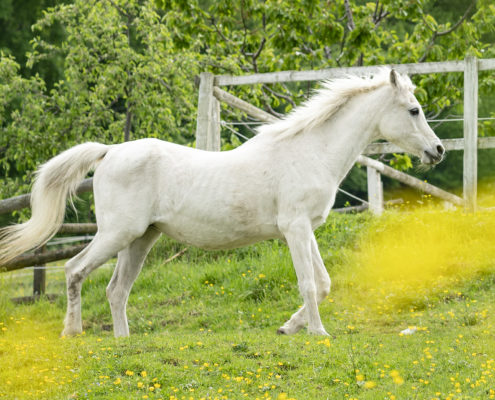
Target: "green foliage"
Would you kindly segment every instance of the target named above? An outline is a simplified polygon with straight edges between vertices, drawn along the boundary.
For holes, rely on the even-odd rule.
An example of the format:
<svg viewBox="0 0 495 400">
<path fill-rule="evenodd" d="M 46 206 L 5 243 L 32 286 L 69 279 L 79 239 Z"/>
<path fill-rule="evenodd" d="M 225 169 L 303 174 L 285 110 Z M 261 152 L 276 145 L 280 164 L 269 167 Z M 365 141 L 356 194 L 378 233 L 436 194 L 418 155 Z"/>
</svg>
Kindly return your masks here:
<svg viewBox="0 0 495 400">
<path fill-rule="evenodd" d="M 62 73 L 62 60 L 57 57 L 47 59 L 32 70 L 26 66 L 26 62 L 27 58 L 26 53 L 30 51 L 31 47 L 32 34 L 31 27 L 43 14 L 43 10 L 49 7 L 53 7 L 57 4 L 66 3 L 71 0 L 25 0 L 21 1 L 9 0 L 0 0 L 0 51 L 12 56 L 21 66 L 21 74 L 24 76 L 32 76 L 39 72 L 47 84 L 47 87 L 51 88 L 55 82 L 59 80 Z M 59 24 L 55 24 L 53 28 L 48 34 L 52 40 L 61 40 L 63 36 L 63 30 Z"/>
<path fill-rule="evenodd" d="M 71 4 L 48 9 L 33 27 L 37 35 L 33 41 L 32 50 L 28 55 L 28 66 L 36 65 L 45 59 L 58 55 L 64 59 L 64 76 L 49 92 L 40 76 L 25 78 L 19 75 L 19 66 L 12 58 L 5 56 L 0 57 L 0 112 L 2 116 L 0 128 L 1 167 L 16 182 L 3 188 L 4 195 L 11 195 L 14 189 L 25 191 L 20 182 L 29 181 L 28 172 L 34 170 L 37 165 L 67 148 L 83 141 L 120 142 L 127 138 L 158 137 L 180 143 L 187 143 L 193 140 L 195 113 L 194 76 L 199 70 L 192 52 L 172 52 L 170 34 L 162 17 L 148 3 L 128 2 L 77 1 Z M 52 42 L 42 35 L 55 24 L 63 24 L 66 35 L 60 43 Z"/>
<path fill-rule="evenodd" d="M 90 140 L 112 143 L 144 137 L 156 137 L 190 145 L 194 139 L 197 90 L 193 78 L 202 71 L 235 75 L 286 70 L 318 69 L 330 67 L 463 59 L 467 53 L 485 58 L 494 57 L 495 7 L 489 0 L 480 0 L 475 3 L 451 2 L 378 0 L 374 2 L 341 0 L 330 2 L 320 0 L 260 1 L 158 0 L 119 0 L 91 1 L 76 0 L 72 3 L 47 0 L 39 6 L 57 4 L 41 13 L 34 7 L 31 14 L 19 18 L 26 24 L 34 18 L 34 37 L 28 48 L 24 39 L 18 41 L 23 45 L 6 44 L 8 52 L 0 56 L 0 165 L 7 179 L 1 190 L 3 196 L 24 192 L 35 166 L 74 144 Z M 412 77 L 418 86 L 417 95 L 429 118 L 461 113 L 462 91 L 462 74 L 437 74 Z M 310 83 L 264 84 L 229 88 L 234 94 L 278 116 L 288 112 L 308 97 L 314 85 Z M 492 113 L 489 99 L 494 87 L 493 74 L 481 73 L 480 92 L 487 113 Z M 0 19 L 10 20 L 13 15 L 21 15 L 16 4 L 3 0 L 5 4 Z M 223 128 L 222 148 L 229 149 L 240 144 L 230 130 Z M 243 113 L 224 107 L 222 115 L 226 121 L 249 120 Z M 480 126 L 483 135 L 493 135 L 494 124 L 487 121 Z M 45 69 L 51 64 L 60 78 L 56 81 Z M 394 164 L 406 167 L 410 161 L 396 158 Z M 250 126 L 240 129 L 244 136 L 253 136 Z M 26 63 L 18 57 L 18 53 L 26 53 Z M 363 184 L 356 178 L 356 189 Z M 16 54 L 17 60 L 7 54 Z"/>
<path fill-rule="evenodd" d="M 395 157 L 391 160 L 390 165 L 393 167 L 401 171 L 406 171 L 413 167 L 411 160 L 406 154 L 395 154 L 394 152 L 393 156 Z"/>
</svg>

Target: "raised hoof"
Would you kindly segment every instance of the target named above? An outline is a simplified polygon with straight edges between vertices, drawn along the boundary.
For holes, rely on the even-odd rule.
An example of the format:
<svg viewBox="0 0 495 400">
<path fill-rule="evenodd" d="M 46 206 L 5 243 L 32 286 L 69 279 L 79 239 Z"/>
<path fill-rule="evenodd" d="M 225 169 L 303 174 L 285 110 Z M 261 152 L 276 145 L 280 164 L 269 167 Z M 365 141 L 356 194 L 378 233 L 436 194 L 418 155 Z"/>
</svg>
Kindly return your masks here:
<svg viewBox="0 0 495 400">
<path fill-rule="evenodd" d="M 287 326 L 287 324 L 285 324 L 277 330 L 277 334 L 286 335 L 290 335 L 295 334 L 301 330 L 304 326 L 305 325 L 295 325 L 297 326 L 291 325 Z"/>
</svg>

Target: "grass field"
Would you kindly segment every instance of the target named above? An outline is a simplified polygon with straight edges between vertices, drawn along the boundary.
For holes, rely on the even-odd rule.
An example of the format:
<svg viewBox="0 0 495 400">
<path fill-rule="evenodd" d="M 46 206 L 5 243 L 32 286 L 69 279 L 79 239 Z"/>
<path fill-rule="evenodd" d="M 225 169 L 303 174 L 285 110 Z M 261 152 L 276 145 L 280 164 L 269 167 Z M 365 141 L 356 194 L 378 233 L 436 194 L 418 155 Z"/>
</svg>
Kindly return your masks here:
<svg viewBox="0 0 495 400">
<path fill-rule="evenodd" d="M 233 252 L 204 252 L 190 247 L 181 257 L 166 265 L 161 262 L 184 247 L 164 239 L 155 247 L 131 294 L 128 306 L 131 338 L 113 339 L 110 311 L 105 296 L 105 287 L 111 275 L 111 268 L 105 268 L 92 274 L 83 287 L 83 308 L 84 334 L 74 338 L 60 338 L 66 298 L 61 295 L 54 303 L 40 301 L 33 305 L 15 306 L 8 300 L 20 290 L 9 275 L 0 275 L 0 398 L 11 399 L 396 399 L 495 399 L 495 247 L 493 243 L 495 218 L 490 211 L 468 216 L 458 211 L 442 211 L 432 206 L 413 211 L 390 211 L 378 219 L 367 215 L 332 215 L 317 234 L 321 252 L 332 278 L 332 293 L 320 306 L 321 315 L 330 337 L 315 337 L 302 332 L 293 336 L 278 336 L 275 331 L 301 304 L 289 254 L 284 245 L 276 241 L 263 243 Z M 51 292 L 63 293 L 63 274 L 50 273 Z"/>
</svg>

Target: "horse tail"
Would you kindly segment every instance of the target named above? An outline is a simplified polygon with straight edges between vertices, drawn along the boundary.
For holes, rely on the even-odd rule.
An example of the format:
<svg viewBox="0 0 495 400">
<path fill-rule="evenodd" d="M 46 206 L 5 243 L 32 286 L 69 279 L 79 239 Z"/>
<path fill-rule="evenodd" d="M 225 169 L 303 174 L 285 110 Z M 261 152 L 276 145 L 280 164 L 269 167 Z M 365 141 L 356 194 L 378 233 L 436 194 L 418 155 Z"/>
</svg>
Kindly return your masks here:
<svg viewBox="0 0 495 400">
<path fill-rule="evenodd" d="M 67 198 L 69 197 L 71 201 L 79 184 L 90 170 L 95 169 L 99 161 L 106 155 L 110 146 L 98 143 L 88 142 L 71 148 L 53 158 L 44 164 L 37 170 L 31 194 L 32 217 L 24 223 L 13 225 L 0 229 L 0 266 L 7 263 L 17 256 L 27 251 L 42 245 L 55 235 L 64 219 Z"/>
</svg>

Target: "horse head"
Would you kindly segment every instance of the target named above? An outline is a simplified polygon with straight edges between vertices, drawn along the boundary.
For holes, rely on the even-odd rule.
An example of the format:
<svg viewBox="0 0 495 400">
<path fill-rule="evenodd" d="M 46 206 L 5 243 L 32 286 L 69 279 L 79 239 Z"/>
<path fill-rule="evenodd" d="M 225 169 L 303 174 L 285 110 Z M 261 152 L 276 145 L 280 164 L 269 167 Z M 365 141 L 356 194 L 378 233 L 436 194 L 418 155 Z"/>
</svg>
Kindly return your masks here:
<svg viewBox="0 0 495 400">
<path fill-rule="evenodd" d="M 384 111 L 379 121 L 379 132 L 381 137 L 399 146 L 408 152 L 419 157 L 422 163 L 431 165 L 439 163 L 443 158 L 445 150 L 440 140 L 435 134 L 428 124 L 421 106 L 415 96 L 414 91 L 415 87 L 407 76 L 399 75 L 393 68 L 390 72 L 390 85 L 387 98 L 383 105 Z"/>
</svg>

